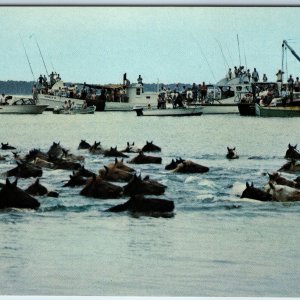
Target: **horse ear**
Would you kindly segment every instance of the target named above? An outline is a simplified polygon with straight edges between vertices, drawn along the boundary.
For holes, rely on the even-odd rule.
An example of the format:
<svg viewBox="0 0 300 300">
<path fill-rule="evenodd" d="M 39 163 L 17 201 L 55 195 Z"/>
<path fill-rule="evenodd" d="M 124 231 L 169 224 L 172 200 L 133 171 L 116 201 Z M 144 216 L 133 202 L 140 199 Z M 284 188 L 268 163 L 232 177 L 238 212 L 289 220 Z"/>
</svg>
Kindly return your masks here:
<svg viewBox="0 0 300 300">
<path fill-rule="evenodd" d="M 128 141 L 127 144 L 128 148 L 130 145 Z"/>
<path fill-rule="evenodd" d="M 271 189 L 275 189 L 275 187 L 272 182 L 269 182 L 269 184 L 271 188 Z"/>
<path fill-rule="evenodd" d="M 250 187 L 248 182 L 246 182 L 246 187 L 249 188 Z"/>
<path fill-rule="evenodd" d="M 152 140 L 150 144 L 153 144 L 153 142 Z"/>
<path fill-rule="evenodd" d="M 297 147 L 297 143 L 294 148 L 295 150 Z"/>
<path fill-rule="evenodd" d="M 229 152 L 230 149 L 227 145 L 227 149 Z"/>
<path fill-rule="evenodd" d="M 124 161 L 123 157 L 121 160 L 122 164 Z"/>
<path fill-rule="evenodd" d="M 16 178 L 14 182 L 12 184 L 13 187 L 17 187 L 18 178 Z"/>
<path fill-rule="evenodd" d="M 253 181 L 251 184 L 251 187 L 254 187 Z"/>
<path fill-rule="evenodd" d="M 119 163 L 118 162 L 117 158 L 115 158 L 115 164 Z"/>
<path fill-rule="evenodd" d="M 39 184 L 39 178 L 37 178 L 35 182 L 35 184 Z"/>
<path fill-rule="evenodd" d="M 235 147 L 231 150 L 235 150 L 236 148 Z"/>
<path fill-rule="evenodd" d="M 8 186 L 12 185 L 11 184 L 8 178 L 6 178 L 6 185 Z"/>
<path fill-rule="evenodd" d="M 288 145 L 289 150 L 291 147 L 290 142 Z"/>
<path fill-rule="evenodd" d="M 135 143 L 133 141 L 132 145 L 133 147 Z"/>
<path fill-rule="evenodd" d="M 106 173 L 108 173 L 108 167 L 106 166 L 104 166 Z"/>
</svg>

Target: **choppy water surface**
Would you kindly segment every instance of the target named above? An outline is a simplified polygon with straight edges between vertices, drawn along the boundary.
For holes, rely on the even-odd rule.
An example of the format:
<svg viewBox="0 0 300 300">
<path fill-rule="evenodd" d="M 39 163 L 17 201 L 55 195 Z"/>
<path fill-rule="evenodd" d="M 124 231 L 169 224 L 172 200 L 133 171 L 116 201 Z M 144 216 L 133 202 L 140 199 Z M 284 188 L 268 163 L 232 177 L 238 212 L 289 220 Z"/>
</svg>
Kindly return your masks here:
<svg viewBox="0 0 300 300">
<path fill-rule="evenodd" d="M 82 138 L 89 142 L 100 141 L 105 147 L 116 146 L 121 150 L 130 141 L 141 147 L 149 140 L 162 147 L 163 165 L 136 165 L 136 170 L 168 185 L 164 198 L 175 200 L 176 212 L 174 218 L 155 218 L 147 216 L 133 216 L 127 213 L 113 214 L 104 211 L 115 204 L 125 202 L 127 198 L 116 200 L 97 200 L 79 196 L 80 188 L 62 188 L 63 184 L 72 172 L 61 170 L 45 170 L 41 182 L 50 189 L 56 189 L 60 194 L 59 198 L 38 197 L 42 207 L 37 211 L 23 211 L 15 210 L 0 213 L 1 244 L 0 249 L 0 290 L 2 295 L 130 295 L 181 296 L 300 296 L 300 237 L 299 224 L 300 203 L 266 203 L 240 199 L 246 181 L 254 182 L 255 186 L 261 187 L 268 181 L 265 173 L 277 170 L 285 161 L 283 157 L 289 143 L 294 144 L 299 143 L 299 119 L 269 119 L 234 116 L 208 116 L 181 118 L 137 118 L 134 113 L 106 112 L 88 116 L 69 116 L 47 113 L 37 116 L 1 116 L 0 121 L 1 132 L 0 141 L 15 145 L 23 155 L 35 147 L 47 151 L 54 140 L 78 154 L 77 146 Z M 210 168 L 209 173 L 188 175 L 173 174 L 164 170 L 164 166 L 176 157 L 191 159 Z M 112 159 L 89 155 L 86 151 L 80 151 L 86 157 L 85 166 L 95 172 Z M 0 173 L 13 167 L 15 163 L 9 150 L 0 152 L 9 156 L 6 162 L 0 162 Z M 228 161 L 225 157 L 227 146 L 235 146 L 240 156 L 238 160 Z M 19 186 L 27 187 L 34 179 L 19 179 Z M 287 174 L 288 179 L 296 176 Z"/>
</svg>

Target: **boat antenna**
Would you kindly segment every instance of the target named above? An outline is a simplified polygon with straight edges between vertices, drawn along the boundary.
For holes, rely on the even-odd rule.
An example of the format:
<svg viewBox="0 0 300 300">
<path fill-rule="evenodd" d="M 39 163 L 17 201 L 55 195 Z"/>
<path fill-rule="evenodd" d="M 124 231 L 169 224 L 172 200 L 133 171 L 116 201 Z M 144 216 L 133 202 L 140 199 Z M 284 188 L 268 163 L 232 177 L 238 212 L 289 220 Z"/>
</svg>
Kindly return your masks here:
<svg viewBox="0 0 300 300">
<path fill-rule="evenodd" d="M 39 50 L 40 55 L 42 59 L 46 72 L 47 76 L 49 76 L 45 62 L 40 48 L 37 40 L 35 35 L 33 33 L 30 37 L 30 39 L 33 35 L 37 46 Z"/>
<path fill-rule="evenodd" d="M 244 55 L 245 65 L 246 71 L 248 69 L 247 66 L 247 59 L 246 58 L 245 45 L 243 40 L 243 45 Z"/>
<path fill-rule="evenodd" d="M 225 56 L 223 52 L 223 51 L 220 41 L 218 41 L 215 37 L 215 41 L 216 40 L 218 44 L 223 58 L 225 67 L 225 71 L 226 73 L 229 68 L 230 68 Z M 227 70 L 226 68 L 227 65 Z"/>
<path fill-rule="evenodd" d="M 286 48 L 283 42 L 282 45 L 282 57 L 281 68 L 282 72 L 284 69 L 284 56 Z"/>
<path fill-rule="evenodd" d="M 32 77 L 33 75 L 33 79 L 34 83 L 36 81 L 36 77 L 34 75 L 32 67 L 27 53 L 23 40 L 20 34 L 19 35 L 20 39 L 25 53 L 27 60 L 31 71 Z"/>
<path fill-rule="evenodd" d="M 240 51 L 239 40 L 238 33 L 237 35 L 237 41 L 238 45 L 239 59 L 239 64 L 241 67 L 241 60 Z"/>
<path fill-rule="evenodd" d="M 207 64 L 213 77 L 216 83 L 216 81 L 217 81 L 215 76 L 209 63 L 204 53 L 200 44 L 193 34 L 191 33 L 193 38 L 193 42 L 194 40 L 195 42 L 198 46 L 201 52 L 201 53 L 206 61 Z"/>
</svg>

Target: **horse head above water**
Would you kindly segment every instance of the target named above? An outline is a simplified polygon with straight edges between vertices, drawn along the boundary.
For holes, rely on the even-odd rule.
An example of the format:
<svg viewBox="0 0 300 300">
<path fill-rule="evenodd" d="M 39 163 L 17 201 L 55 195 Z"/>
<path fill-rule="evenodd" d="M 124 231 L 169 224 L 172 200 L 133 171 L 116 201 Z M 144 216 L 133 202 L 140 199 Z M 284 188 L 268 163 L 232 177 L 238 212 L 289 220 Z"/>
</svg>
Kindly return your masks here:
<svg viewBox="0 0 300 300">
<path fill-rule="evenodd" d="M 298 150 L 297 149 L 297 144 L 294 146 L 293 146 L 289 144 L 284 158 L 289 159 L 300 159 L 300 154 Z"/>
<path fill-rule="evenodd" d="M 137 147 L 136 148 L 134 141 L 131 145 L 128 141 L 127 144 L 127 145 L 125 149 L 123 150 L 121 150 L 121 152 L 130 153 L 138 153 L 142 150 L 140 149 Z"/>
<path fill-rule="evenodd" d="M 234 147 L 235 148 L 231 148 L 227 147 L 227 151 L 228 151 L 226 155 L 226 158 L 231 159 L 235 159 L 239 158 L 239 157 L 236 152 L 236 148 Z"/>
<path fill-rule="evenodd" d="M 155 180 L 150 180 L 148 175 L 143 179 L 142 180 L 141 175 L 138 176 L 134 174 L 134 175 L 127 185 L 124 186 L 124 195 L 128 195 L 130 196 L 139 194 L 150 195 L 160 195 L 164 193 L 166 188 L 166 186 L 160 183 Z"/>
<path fill-rule="evenodd" d="M 282 166 L 278 171 L 281 172 L 288 172 L 292 173 L 296 172 L 300 172 L 300 164 L 297 164 L 295 159 L 291 159 L 291 160 Z"/>
<path fill-rule="evenodd" d="M 14 180 L 16 181 L 12 183 L 7 179 L 6 178 L 6 183 L 2 188 L 0 192 L 0 209 L 11 208 L 25 208 L 36 209 L 41 205 L 38 201 L 28 194 L 21 189 L 17 187 L 17 180 Z"/>
<path fill-rule="evenodd" d="M 161 150 L 161 148 L 154 144 L 153 145 L 153 141 L 150 142 L 146 141 L 146 144 L 142 149 L 143 152 L 160 152 Z"/>
<path fill-rule="evenodd" d="M 104 152 L 104 151 L 100 144 L 101 144 L 101 142 L 97 142 L 95 141 L 93 145 L 89 148 L 89 152 L 92 154 L 103 154 Z"/>
<path fill-rule="evenodd" d="M 246 182 L 246 188 L 243 192 L 240 198 L 246 198 L 263 201 L 272 201 L 272 195 L 260 189 L 254 187 L 253 182 L 250 186 L 248 182 Z"/>
<path fill-rule="evenodd" d="M 172 170 L 176 169 L 176 168 L 179 164 L 185 162 L 183 161 L 186 161 L 181 158 L 174 160 L 173 158 L 172 160 L 169 164 L 165 166 L 165 170 Z"/>
<path fill-rule="evenodd" d="M 88 149 L 92 146 L 84 140 L 81 140 L 81 141 L 78 147 L 78 150 L 87 149 Z"/>
<path fill-rule="evenodd" d="M 128 158 L 128 156 L 121 152 L 117 150 L 117 147 L 114 148 L 112 147 L 111 146 L 109 150 L 105 150 L 104 152 L 104 156 L 109 157 L 123 157 Z"/>
<path fill-rule="evenodd" d="M 4 150 L 15 150 L 16 148 L 12 146 L 9 145 L 8 142 L 6 144 L 2 143 L 0 144 L 2 145 L 1 149 Z"/>
</svg>

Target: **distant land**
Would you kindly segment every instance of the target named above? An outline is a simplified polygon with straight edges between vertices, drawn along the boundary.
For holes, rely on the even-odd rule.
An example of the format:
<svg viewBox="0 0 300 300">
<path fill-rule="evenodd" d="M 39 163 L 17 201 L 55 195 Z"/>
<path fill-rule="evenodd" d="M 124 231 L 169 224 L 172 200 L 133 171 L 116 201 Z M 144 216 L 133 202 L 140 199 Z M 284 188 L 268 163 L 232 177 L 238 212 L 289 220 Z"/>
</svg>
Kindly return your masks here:
<svg viewBox="0 0 300 300">
<path fill-rule="evenodd" d="M 28 81 L 17 81 L 9 80 L 7 81 L 0 81 L 0 94 L 5 93 L 3 94 L 9 95 L 7 94 L 20 95 L 30 95 L 32 92 L 32 88 L 35 83 L 36 82 Z M 162 85 L 169 88 L 174 91 L 178 84 L 181 90 L 183 86 L 190 87 L 192 86 L 190 84 L 178 83 L 164 84 L 160 83 L 159 85 L 160 89 Z M 157 84 L 155 83 L 144 83 L 144 90 L 147 91 L 157 91 Z"/>
</svg>

